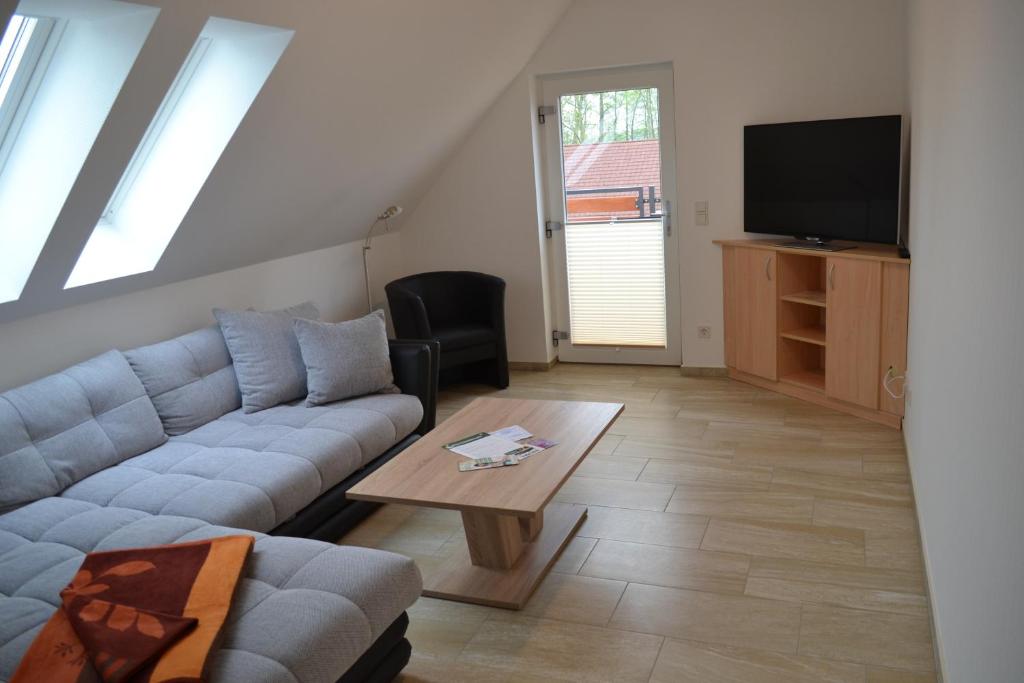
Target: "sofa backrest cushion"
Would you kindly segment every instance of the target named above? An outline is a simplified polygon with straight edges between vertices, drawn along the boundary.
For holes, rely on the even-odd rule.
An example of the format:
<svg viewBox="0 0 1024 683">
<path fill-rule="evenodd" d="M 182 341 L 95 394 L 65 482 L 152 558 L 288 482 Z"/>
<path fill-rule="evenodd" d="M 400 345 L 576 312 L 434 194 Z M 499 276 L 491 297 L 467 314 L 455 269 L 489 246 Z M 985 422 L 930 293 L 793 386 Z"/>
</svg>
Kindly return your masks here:
<svg viewBox="0 0 1024 683">
<path fill-rule="evenodd" d="M 143 386 L 120 351 L 111 351 L 61 372 L 0 394 L 0 513 L 43 497 L 56 495 L 71 485 L 97 472 L 161 445 L 167 439 L 157 414 Z"/>
<path fill-rule="evenodd" d="M 219 324 L 232 358 L 242 397 L 242 412 L 253 413 L 292 400 L 305 397 L 307 393 L 306 370 L 292 322 L 296 318 L 319 319 L 319 311 L 310 301 L 284 309 L 266 312 L 214 309 L 213 313 Z"/>
<path fill-rule="evenodd" d="M 187 433 L 241 407 L 241 397 L 231 358 L 219 326 L 214 325 L 173 339 L 127 351 L 125 355 L 152 401 L 168 435 L 175 436 Z"/>
</svg>

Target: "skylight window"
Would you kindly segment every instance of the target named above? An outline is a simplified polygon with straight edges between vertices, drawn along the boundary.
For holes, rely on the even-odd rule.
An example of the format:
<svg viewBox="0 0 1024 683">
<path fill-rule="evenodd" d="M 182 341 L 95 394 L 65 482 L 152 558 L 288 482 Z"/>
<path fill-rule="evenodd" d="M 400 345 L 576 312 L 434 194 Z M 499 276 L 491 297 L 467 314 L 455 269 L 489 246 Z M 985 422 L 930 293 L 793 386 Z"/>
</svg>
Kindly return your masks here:
<svg viewBox="0 0 1024 683">
<path fill-rule="evenodd" d="M 0 303 L 17 300 L 22 292 L 98 133 L 159 12 L 157 8 L 104 0 L 23 0 L 0 36 Z"/>
<path fill-rule="evenodd" d="M 211 17 L 187 57 L 111 197 L 64 288 L 70 288 L 153 270 L 188 212 L 251 105 L 269 77 L 294 34 L 291 30 Z"/>
</svg>

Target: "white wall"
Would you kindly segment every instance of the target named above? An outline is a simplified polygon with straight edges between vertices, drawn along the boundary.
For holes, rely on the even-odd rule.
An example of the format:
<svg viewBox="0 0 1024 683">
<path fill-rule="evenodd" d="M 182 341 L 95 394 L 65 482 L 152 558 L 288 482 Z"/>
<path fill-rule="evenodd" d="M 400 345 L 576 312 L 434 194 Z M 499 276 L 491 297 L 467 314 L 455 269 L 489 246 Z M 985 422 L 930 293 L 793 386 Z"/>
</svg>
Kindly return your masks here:
<svg viewBox="0 0 1024 683">
<path fill-rule="evenodd" d="M 911 9 L 910 93 L 913 122 L 910 213 L 912 245 L 909 359 L 911 385 L 905 428 L 940 651 L 946 682 L 997 683 L 1022 680 L 1024 670 L 1024 326 L 1024 4 L 1018 0 L 918 0 Z"/>
<path fill-rule="evenodd" d="M 530 101 L 533 78 L 543 74 L 608 67 L 671 62 L 674 68 L 678 183 L 682 304 L 683 364 L 697 366 L 724 366 L 722 338 L 721 256 L 712 239 L 742 237 L 742 126 L 747 123 L 901 113 L 906 106 L 905 3 L 895 0 L 777 0 L 759 2 L 736 0 L 576 0 L 542 44 L 532 59 L 466 140 L 403 227 L 403 254 L 406 271 L 456 267 L 489 271 L 509 280 L 510 357 L 518 361 L 545 361 L 550 354 L 549 327 L 544 327 L 543 294 L 535 291 L 540 279 L 538 232 Z M 693 202 L 710 201 L 711 226 L 697 228 L 693 222 Z M 712 340 L 697 341 L 696 325 L 712 325 Z"/>
<path fill-rule="evenodd" d="M 212 307 L 272 309 L 311 299 L 318 307 L 324 320 L 332 321 L 357 317 L 367 311 L 360 241 L 347 244 L 275 260 L 6 323 L 0 323 L 0 391 L 28 382 L 113 348 L 125 349 L 166 339 L 213 323 Z M 400 272 L 399 236 L 391 233 L 374 239 L 370 262 L 375 304 L 384 301 L 383 286 Z"/>
</svg>

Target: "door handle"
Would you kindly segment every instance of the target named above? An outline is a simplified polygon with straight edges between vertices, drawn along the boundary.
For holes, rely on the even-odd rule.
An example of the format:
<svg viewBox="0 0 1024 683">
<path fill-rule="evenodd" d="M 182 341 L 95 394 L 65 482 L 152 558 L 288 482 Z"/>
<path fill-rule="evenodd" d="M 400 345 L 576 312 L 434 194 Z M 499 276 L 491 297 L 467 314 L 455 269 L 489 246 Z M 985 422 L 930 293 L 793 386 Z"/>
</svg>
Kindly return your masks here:
<svg viewBox="0 0 1024 683">
<path fill-rule="evenodd" d="M 766 256 L 764 262 L 765 275 L 767 280 L 771 281 L 770 267 L 771 261 L 771 256 Z"/>
<path fill-rule="evenodd" d="M 666 237 L 670 237 L 672 233 L 672 227 L 671 200 L 664 200 L 663 220 L 666 234 Z"/>
<path fill-rule="evenodd" d="M 827 278 L 830 289 L 835 290 L 834 278 L 835 264 L 831 262 L 828 266 L 828 273 Z"/>
</svg>

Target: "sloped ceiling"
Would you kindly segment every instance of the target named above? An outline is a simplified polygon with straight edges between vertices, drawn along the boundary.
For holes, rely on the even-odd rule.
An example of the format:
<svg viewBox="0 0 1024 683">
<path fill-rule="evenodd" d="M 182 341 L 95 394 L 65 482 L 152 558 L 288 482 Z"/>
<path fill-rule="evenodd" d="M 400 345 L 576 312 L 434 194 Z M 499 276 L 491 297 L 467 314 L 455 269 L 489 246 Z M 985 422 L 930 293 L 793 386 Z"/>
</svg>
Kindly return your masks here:
<svg viewBox="0 0 1024 683">
<path fill-rule="evenodd" d="M 569 0 L 211 0 L 203 2 L 147 1 L 162 11 L 84 166 L 20 300 L 0 305 L 0 321 L 11 319 L 360 239 L 377 213 L 390 204 L 414 206 L 445 159 L 525 63 L 568 6 Z M 65 291 L 64 283 L 130 157 L 200 29 L 210 15 L 296 29 L 293 40 L 225 152 L 154 272 Z M 464 211 L 480 211 L 472 197 L 465 197 Z"/>
</svg>

